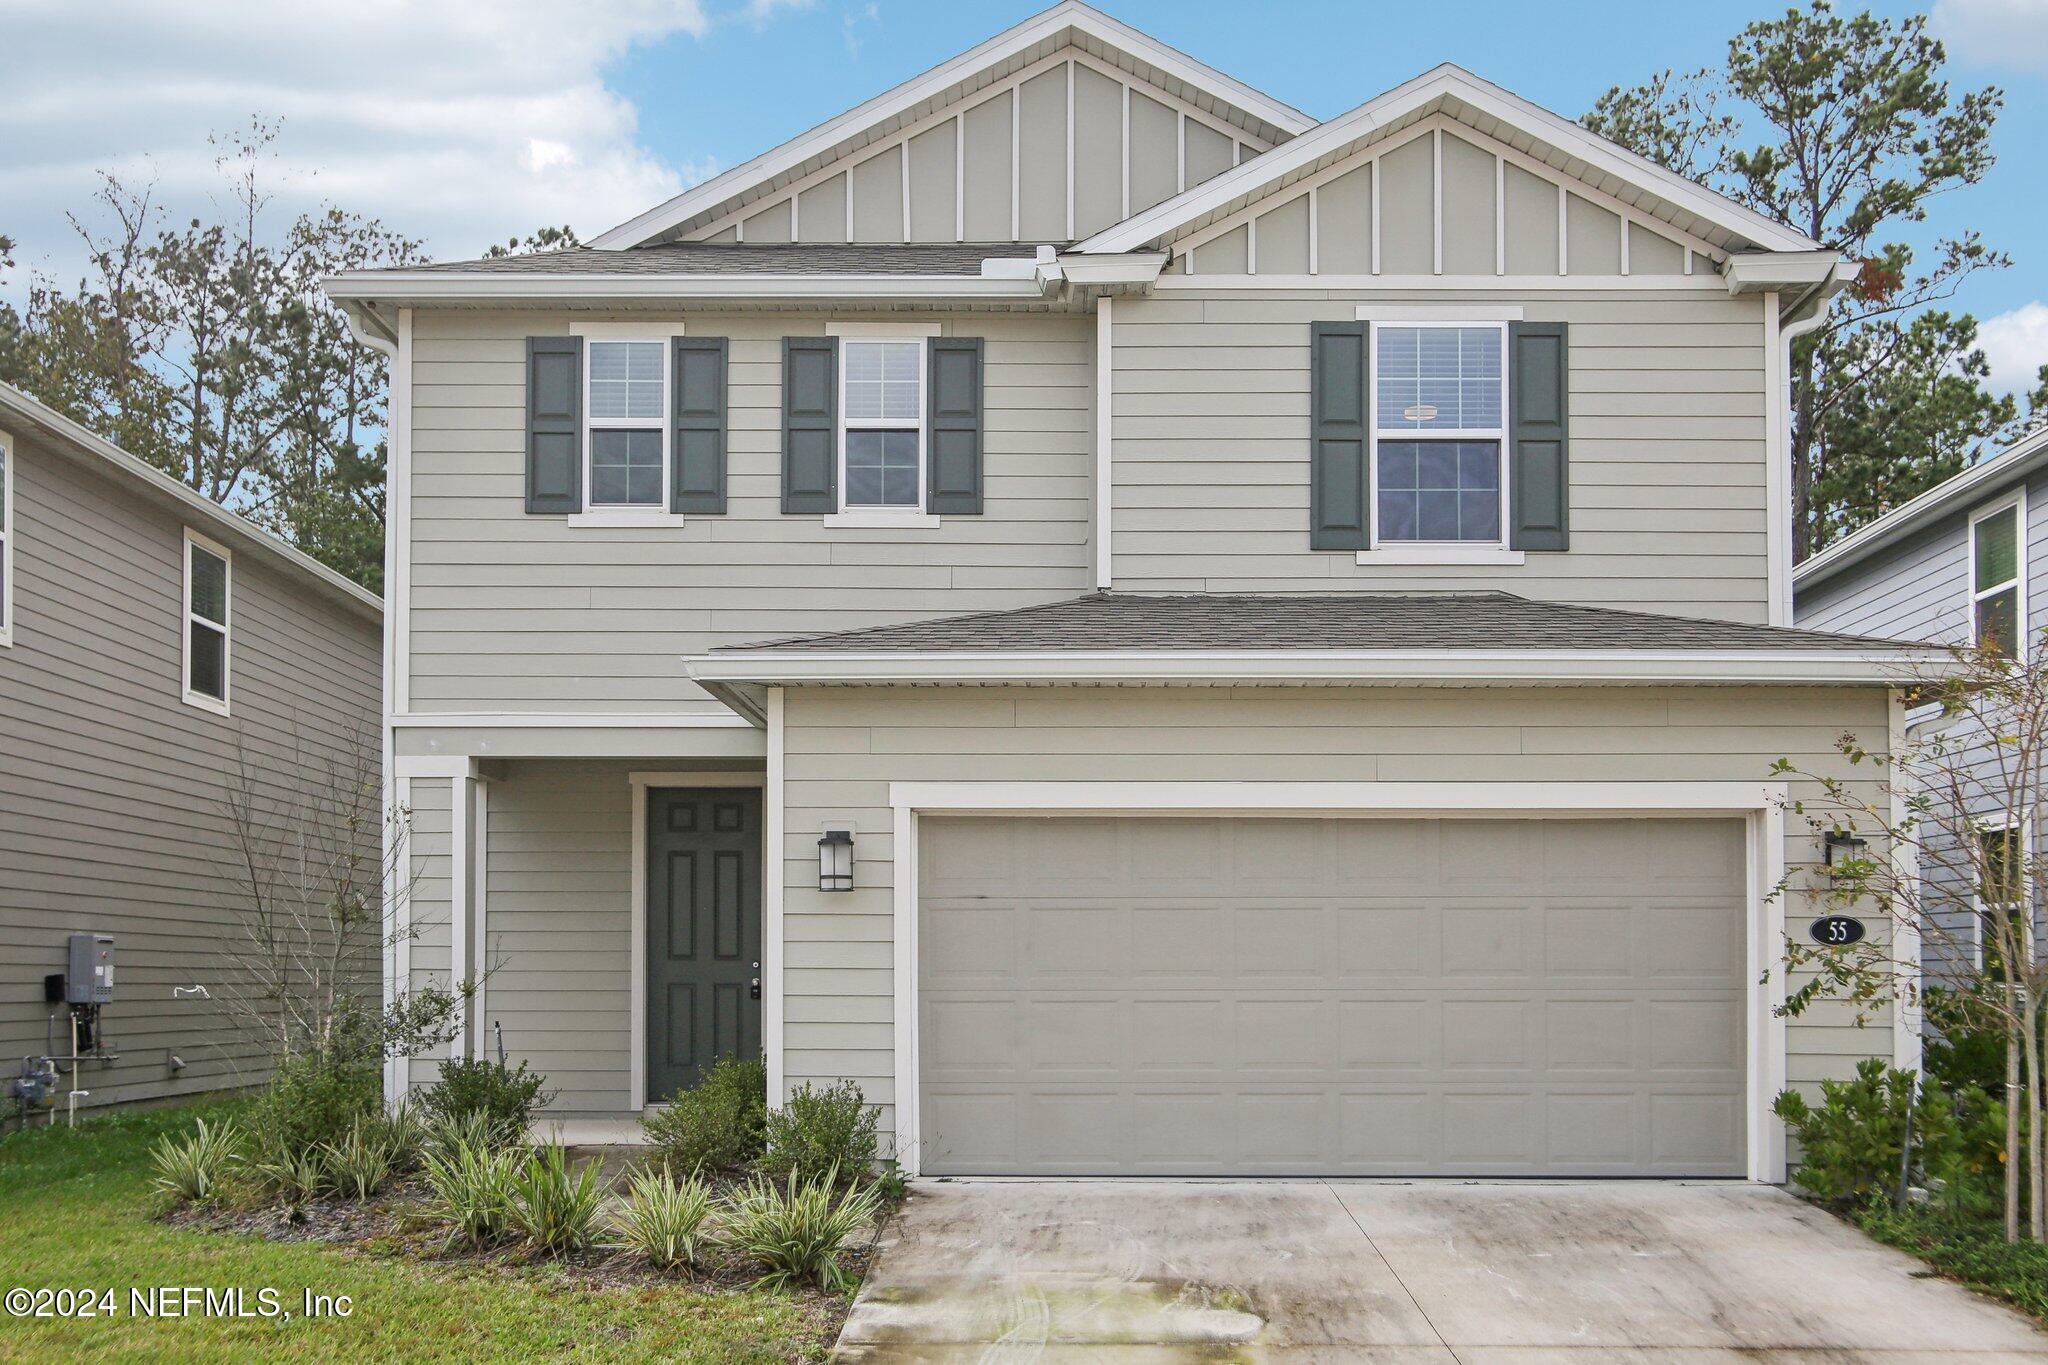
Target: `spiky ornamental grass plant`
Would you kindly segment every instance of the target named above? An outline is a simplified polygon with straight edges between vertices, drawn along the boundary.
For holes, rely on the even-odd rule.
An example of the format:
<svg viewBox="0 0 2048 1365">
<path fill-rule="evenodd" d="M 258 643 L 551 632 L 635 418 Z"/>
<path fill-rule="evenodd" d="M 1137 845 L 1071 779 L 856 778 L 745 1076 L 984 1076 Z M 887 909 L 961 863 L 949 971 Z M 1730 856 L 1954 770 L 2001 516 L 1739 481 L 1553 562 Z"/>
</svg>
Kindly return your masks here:
<svg viewBox="0 0 2048 1365">
<path fill-rule="evenodd" d="M 159 1198 L 170 1204 L 206 1204 L 217 1198 L 228 1175 L 242 1160 L 242 1135 L 232 1122 L 222 1122 L 211 1126 L 201 1118 L 193 1135 L 182 1140 L 168 1135 L 161 1139 L 154 1150 L 152 1188 Z"/>
<path fill-rule="evenodd" d="M 631 1178 L 626 1195 L 612 1211 L 612 1226 L 626 1246 L 650 1264 L 661 1269 L 694 1264 L 714 1199 L 709 1187 L 693 1176 L 678 1182 L 664 1166 L 643 1170 Z"/>
<path fill-rule="evenodd" d="M 525 1154 L 521 1149 L 492 1147 L 487 1141 L 473 1141 L 459 1130 L 438 1132 L 423 1154 L 422 1169 L 430 1193 L 425 1212 L 448 1229 L 450 1245 L 487 1246 L 506 1235 L 515 1185 Z"/>
<path fill-rule="evenodd" d="M 323 1153 L 330 1180 L 337 1193 L 356 1202 L 369 1201 L 393 1172 L 396 1142 L 388 1126 L 381 1118 L 367 1117 L 358 1120 L 338 1143 L 325 1144 Z"/>
<path fill-rule="evenodd" d="M 837 1260 L 848 1239 L 878 1216 L 882 1198 L 872 1186 L 838 1191 L 839 1170 L 835 1167 L 803 1183 L 793 1171 L 783 1188 L 762 1178 L 732 1198 L 717 1233 L 720 1244 L 735 1255 L 761 1264 L 766 1270 L 755 1286 L 779 1289 L 810 1281 L 829 1291 L 844 1292 L 853 1281 Z"/>
<path fill-rule="evenodd" d="M 557 1256 L 586 1249 L 595 1241 L 605 1197 L 602 1163 L 593 1159 L 572 1173 L 565 1148 L 555 1143 L 533 1148 L 515 1169 L 507 1218 L 508 1227 L 542 1253 Z"/>
</svg>

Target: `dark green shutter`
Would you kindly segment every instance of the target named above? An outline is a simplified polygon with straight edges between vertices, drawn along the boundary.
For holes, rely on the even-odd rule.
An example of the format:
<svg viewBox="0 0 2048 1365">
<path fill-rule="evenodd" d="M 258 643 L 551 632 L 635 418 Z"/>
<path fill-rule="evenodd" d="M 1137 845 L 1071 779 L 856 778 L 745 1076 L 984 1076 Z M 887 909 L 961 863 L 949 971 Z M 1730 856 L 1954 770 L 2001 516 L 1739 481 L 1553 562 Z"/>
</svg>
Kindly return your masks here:
<svg viewBox="0 0 2048 1365">
<path fill-rule="evenodd" d="M 720 337 L 676 337 L 672 345 L 673 442 L 671 511 L 681 514 L 723 514 L 726 510 L 727 438 L 727 339 Z"/>
<path fill-rule="evenodd" d="M 1523 322 L 1509 324 L 1510 548 L 1528 551 L 1562 551 L 1568 549 L 1568 326 L 1562 322 Z"/>
<path fill-rule="evenodd" d="M 1317 550 L 1362 550 L 1368 548 L 1367 481 L 1370 368 L 1367 322 L 1311 324 L 1310 547 Z"/>
<path fill-rule="evenodd" d="M 980 515 L 983 509 L 982 480 L 984 433 L 983 402 L 983 342 L 981 338 L 942 337 L 929 342 L 929 393 L 928 512 L 939 515 Z"/>
<path fill-rule="evenodd" d="M 837 342 L 829 337 L 785 337 L 783 345 L 783 424 L 782 511 L 786 514 L 829 514 L 837 511 L 836 459 Z"/>
<path fill-rule="evenodd" d="M 541 515 L 573 514 L 582 511 L 581 471 L 582 417 L 582 340 L 577 337 L 528 337 L 527 342 L 527 406 L 526 513 Z"/>
</svg>

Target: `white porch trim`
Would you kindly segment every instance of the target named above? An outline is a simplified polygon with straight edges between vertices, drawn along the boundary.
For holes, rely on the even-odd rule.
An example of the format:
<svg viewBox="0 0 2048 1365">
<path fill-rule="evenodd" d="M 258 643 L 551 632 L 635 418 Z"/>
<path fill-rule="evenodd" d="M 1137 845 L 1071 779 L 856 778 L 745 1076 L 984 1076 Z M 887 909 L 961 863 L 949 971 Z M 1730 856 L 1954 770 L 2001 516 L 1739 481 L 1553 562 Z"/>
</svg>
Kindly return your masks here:
<svg viewBox="0 0 2048 1365">
<path fill-rule="evenodd" d="M 894 1051 L 896 1158 L 905 1176 L 919 1176 L 918 835 L 921 815 L 1035 813 L 1159 816 L 1198 814 L 1261 818 L 1309 815 L 1360 817 L 1734 816 L 1746 820 L 1749 923 L 1747 942 L 1748 1016 L 1747 1177 L 1754 1182 L 1783 1183 L 1786 1163 L 1783 1127 L 1770 1119 L 1770 1101 L 1786 1084 L 1786 1021 L 1774 1011 L 1784 998 L 1784 974 L 1775 970 L 1785 938 L 1783 901 L 1767 894 L 1784 876 L 1784 783 L 1704 782 L 1303 782 L 964 782 L 895 782 L 890 785 L 894 857 Z"/>
</svg>

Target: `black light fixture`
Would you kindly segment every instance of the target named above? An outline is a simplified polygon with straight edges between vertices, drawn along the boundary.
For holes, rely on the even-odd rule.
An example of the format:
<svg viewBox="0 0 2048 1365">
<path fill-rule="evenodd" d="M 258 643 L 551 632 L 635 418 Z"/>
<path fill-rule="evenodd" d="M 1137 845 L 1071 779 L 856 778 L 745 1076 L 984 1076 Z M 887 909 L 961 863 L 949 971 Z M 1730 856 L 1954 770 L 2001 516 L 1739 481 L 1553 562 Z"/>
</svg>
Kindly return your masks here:
<svg viewBox="0 0 2048 1365">
<path fill-rule="evenodd" d="M 1824 863 L 1832 870 L 1839 861 L 1844 862 L 1862 857 L 1862 851 L 1868 848 L 1869 841 L 1849 831 L 1832 829 L 1825 833 L 1823 841 Z M 1837 850 L 1841 850 L 1841 858 L 1837 857 Z"/>
<path fill-rule="evenodd" d="M 829 892 L 847 892 L 853 889 L 854 844 L 851 831 L 841 829 L 828 829 L 818 842 L 819 854 L 819 890 Z"/>
</svg>

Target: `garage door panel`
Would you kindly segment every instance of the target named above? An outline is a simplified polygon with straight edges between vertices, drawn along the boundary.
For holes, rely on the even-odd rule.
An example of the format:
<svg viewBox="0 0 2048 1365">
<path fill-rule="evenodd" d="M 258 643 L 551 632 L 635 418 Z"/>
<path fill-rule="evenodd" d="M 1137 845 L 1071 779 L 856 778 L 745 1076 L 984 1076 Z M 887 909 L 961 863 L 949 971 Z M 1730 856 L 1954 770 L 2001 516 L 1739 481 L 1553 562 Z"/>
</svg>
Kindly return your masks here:
<svg viewBox="0 0 2048 1365">
<path fill-rule="evenodd" d="M 923 864 L 950 867 L 947 898 L 921 884 L 922 1161 L 935 1174 L 1725 1175 L 1741 1173 L 1745 1113 L 1742 832 L 1737 821 L 1003 819 L 926 820 Z M 1658 860 L 1673 849 L 1682 868 L 1725 855 L 1717 882 L 1670 888 Z M 1005 852 L 976 874 L 955 855 L 959 847 Z M 1190 866 L 1216 869 L 1205 888 L 1182 876 Z M 1371 869 L 1358 881 L 1336 875 L 1346 865 Z M 1390 849 L 1420 856 L 1394 866 Z"/>
</svg>

